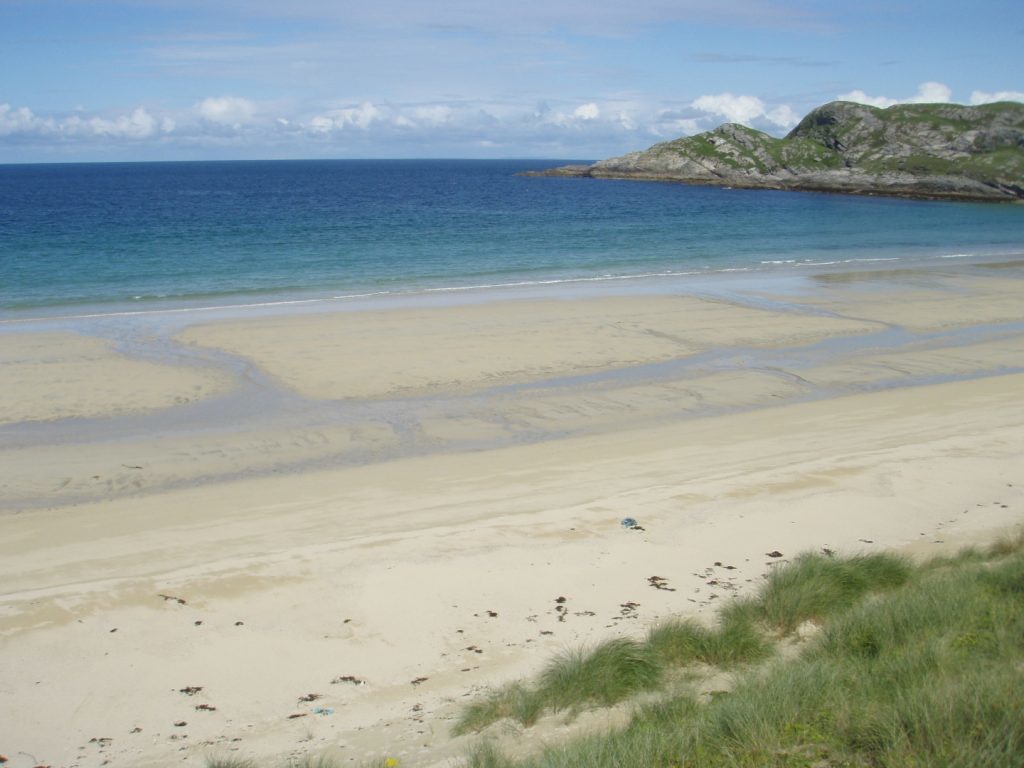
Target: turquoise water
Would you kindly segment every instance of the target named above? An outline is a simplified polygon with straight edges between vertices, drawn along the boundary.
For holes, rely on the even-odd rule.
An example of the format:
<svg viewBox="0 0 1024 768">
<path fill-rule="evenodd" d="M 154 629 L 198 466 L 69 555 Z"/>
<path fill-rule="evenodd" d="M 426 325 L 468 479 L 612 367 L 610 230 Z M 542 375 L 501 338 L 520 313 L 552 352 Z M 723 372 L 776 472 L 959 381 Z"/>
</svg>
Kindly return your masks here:
<svg viewBox="0 0 1024 768">
<path fill-rule="evenodd" d="M 553 161 L 284 161 L 0 166 L 0 316 L 8 318 L 109 310 L 244 304 L 299 298 L 424 292 L 483 286 L 697 274 L 796 270 L 819 264 L 1024 255 L 1024 206 L 945 203 L 831 195 L 721 189 L 658 183 L 520 177 L 516 172 L 565 162 Z"/>
</svg>

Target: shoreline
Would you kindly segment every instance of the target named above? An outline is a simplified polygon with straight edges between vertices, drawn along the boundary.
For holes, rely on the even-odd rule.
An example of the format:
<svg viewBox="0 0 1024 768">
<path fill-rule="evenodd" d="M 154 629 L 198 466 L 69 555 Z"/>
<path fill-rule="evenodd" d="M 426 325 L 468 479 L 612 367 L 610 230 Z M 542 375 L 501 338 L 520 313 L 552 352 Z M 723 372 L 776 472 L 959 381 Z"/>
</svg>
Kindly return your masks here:
<svg viewBox="0 0 1024 768">
<path fill-rule="evenodd" d="M 984 194 L 965 192 L 922 192 L 911 186 L 886 188 L 885 186 L 870 187 L 862 183 L 833 184 L 795 181 L 786 184 L 780 180 L 726 179 L 707 179 L 674 174 L 670 171 L 664 172 L 637 172 L 594 169 L 592 165 L 571 164 L 538 171 L 524 171 L 517 174 L 529 178 L 557 178 L 590 179 L 601 181 L 626 181 L 651 182 L 716 188 L 784 192 L 800 192 L 818 194 L 839 195 L 900 200 L 1020 205 L 1024 204 L 1024 198 L 1000 196 L 995 192 Z"/>
<path fill-rule="evenodd" d="M 51 418 L 0 425 L 0 452 L 8 469 L 0 495 L 0 748 L 14 768 L 32 768 L 27 757 L 66 766 L 200 764 L 208 755 L 250 757 L 268 765 L 326 751 L 345 762 L 392 756 L 408 766 L 445 766 L 474 740 L 447 732 L 466 693 L 532 674 L 556 652 L 614 636 L 634 636 L 665 615 L 708 616 L 719 603 L 756 586 L 776 549 L 786 556 L 826 546 L 844 554 L 890 547 L 928 556 L 1024 524 L 1024 264 L 1009 260 L 999 270 L 958 263 L 957 268 L 825 270 L 793 280 L 729 279 L 688 291 L 591 292 L 500 300 L 367 308 L 357 312 L 274 312 L 183 324 L 160 318 L 105 320 L 88 329 L 43 324 L 53 346 L 30 356 L 38 328 L 0 335 L 5 391 L 13 404 Z M 122 413 L 125 394 L 103 374 L 119 364 L 136 405 Z M 716 561 L 736 566 L 711 586 L 703 575 Z M 676 591 L 651 589 L 655 573 Z M 626 516 L 639 521 L 642 532 L 621 527 Z"/>
<path fill-rule="evenodd" d="M 845 254 L 843 258 L 829 258 L 829 254 L 799 259 L 765 258 L 754 264 L 634 273 L 555 276 L 492 283 L 441 285 L 416 285 L 390 290 L 359 289 L 348 292 L 313 292 L 309 289 L 257 295 L 262 299 L 254 302 L 240 298 L 246 294 L 225 294 L 223 298 L 240 297 L 235 301 L 211 303 L 202 297 L 146 298 L 142 305 L 126 301 L 4 308 L 0 312 L 0 332 L 25 326 L 97 321 L 115 318 L 184 316 L 180 323 L 187 323 L 191 314 L 209 315 L 209 321 L 265 312 L 305 312 L 361 311 L 399 307 L 475 303 L 522 298 L 565 298 L 591 291 L 595 293 L 687 293 L 704 284 L 727 286 L 733 277 L 773 281 L 801 280 L 818 273 L 867 270 L 882 265 L 896 269 L 931 269 L 950 262 L 964 266 L 975 265 L 981 268 L 1024 260 L 1024 249 L 985 245 L 941 253 L 915 253 L 902 246 Z"/>
</svg>

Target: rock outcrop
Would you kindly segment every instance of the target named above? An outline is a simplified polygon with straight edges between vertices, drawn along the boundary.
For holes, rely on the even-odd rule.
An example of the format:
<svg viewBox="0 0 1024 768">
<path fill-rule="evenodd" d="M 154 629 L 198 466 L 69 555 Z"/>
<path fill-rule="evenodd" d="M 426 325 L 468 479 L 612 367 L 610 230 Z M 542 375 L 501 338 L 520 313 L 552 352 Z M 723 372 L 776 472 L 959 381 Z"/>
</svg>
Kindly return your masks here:
<svg viewBox="0 0 1024 768">
<path fill-rule="evenodd" d="M 944 104 L 909 104 L 881 109 L 849 102 L 833 102 L 814 109 L 784 138 L 776 138 L 742 125 L 726 124 L 704 133 L 655 145 L 649 149 L 583 166 L 567 166 L 526 175 L 661 180 L 732 187 L 801 190 L 945 199 L 1011 201 L 1024 199 L 1024 104 L 1010 102 L 975 106 Z"/>
</svg>

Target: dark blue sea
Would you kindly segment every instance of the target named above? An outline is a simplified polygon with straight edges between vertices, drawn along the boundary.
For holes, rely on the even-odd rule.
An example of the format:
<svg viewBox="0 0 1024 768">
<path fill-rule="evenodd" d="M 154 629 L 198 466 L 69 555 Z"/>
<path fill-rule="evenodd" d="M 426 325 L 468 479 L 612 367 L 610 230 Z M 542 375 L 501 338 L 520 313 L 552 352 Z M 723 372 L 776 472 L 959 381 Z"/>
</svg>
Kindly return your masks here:
<svg viewBox="0 0 1024 768">
<path fill-rule="evenodd" d="M 20 165 L 0 166 L 0 317 L 25 317 L 181 306 L 226 306 L 302 299 L 458 290 L 471 287 L 668 277 L 735 271 L 774 272 L 826 265 L 978 257 L 1018 257 L 1024 254 L 1024 206 L 937 202 L 786 192 L 733 190 L 660 183 L 521 177 L 517 172 L 565 163 L 552 161 L 295 161 Z"/>
</svg>

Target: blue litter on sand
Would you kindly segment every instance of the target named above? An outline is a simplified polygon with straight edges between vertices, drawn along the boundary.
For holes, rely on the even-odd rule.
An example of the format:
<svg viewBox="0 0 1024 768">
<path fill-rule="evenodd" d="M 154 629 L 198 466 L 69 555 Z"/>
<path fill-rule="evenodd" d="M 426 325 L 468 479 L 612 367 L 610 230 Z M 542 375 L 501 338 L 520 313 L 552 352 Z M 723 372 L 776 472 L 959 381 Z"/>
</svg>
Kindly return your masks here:
<svg viewBox="0 0 1024 768">
<path fill-rule="evenodd" d="M 332 715 L 334 712 L 333 708 L 318 707 L 313 710 L 313 714 L 328 715 Z"/>
<path fill-rule="evenodd" d="M 635 519 L 630 517 L 622 518 L 620 525 L 624 528 L 633 528 L 638 527 L 638 523 Z"/>
</svg>

